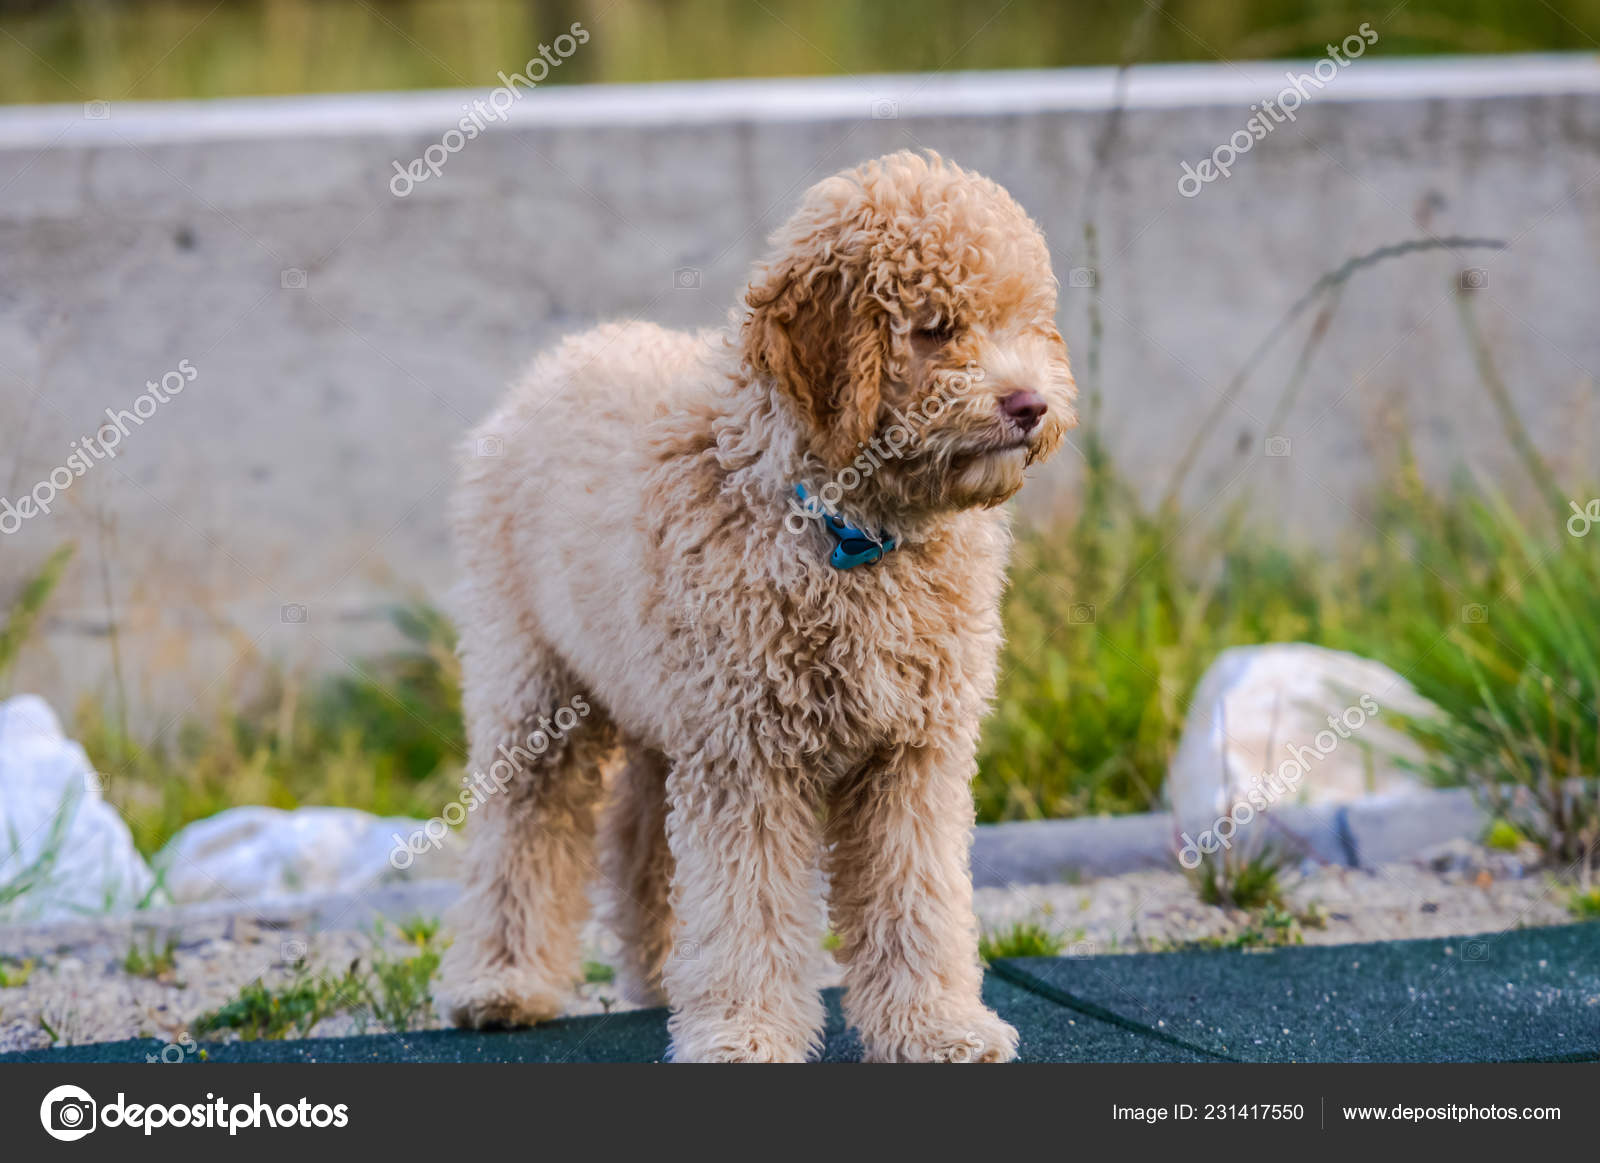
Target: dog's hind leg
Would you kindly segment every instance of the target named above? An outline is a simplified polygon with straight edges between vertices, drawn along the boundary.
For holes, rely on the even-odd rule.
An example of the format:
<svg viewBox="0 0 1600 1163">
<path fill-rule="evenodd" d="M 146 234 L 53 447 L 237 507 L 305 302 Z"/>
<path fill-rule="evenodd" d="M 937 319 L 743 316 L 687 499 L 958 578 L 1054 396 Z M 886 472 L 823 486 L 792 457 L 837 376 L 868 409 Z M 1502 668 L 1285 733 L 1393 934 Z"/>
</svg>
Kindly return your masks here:
<svg viewBox="0 0 1600 1163">
<path fill-rule="evenodd" d="M 469 621 L 463 627 L 463 698 L 471 744 L 471 769 L 484 797 L 472 812 L 463 897 L 447 917 L 454 939 L 442 960 L 437 1000 L 441 1013 L 454 1023 L 467 1026 L 528 1025 L 557 1015 L 579 976 L 578 933 L 588 911 L 587 885 L 597 871 L 594 855 L 595 811 L 602 789 L 602 765 L 615 746 L 615 731 L 603 709 L 590 700 L 555 656 L 519 634 L 489 634 Z"/>
<path fill-rule="evenodd" d="M 673 949 L 674 939 L 670 886 L 673 863 L 666 836 L 666 794 L 667 761 L 661 754 L 625 740 L 626 763 L 617 776 L 606 811 L 602 815 L 601 857 L 606 918 L 622 945 L 619 987 L 624 997 L 638 1004 L 663 1005 L 662 969 Z"/>
</svg>

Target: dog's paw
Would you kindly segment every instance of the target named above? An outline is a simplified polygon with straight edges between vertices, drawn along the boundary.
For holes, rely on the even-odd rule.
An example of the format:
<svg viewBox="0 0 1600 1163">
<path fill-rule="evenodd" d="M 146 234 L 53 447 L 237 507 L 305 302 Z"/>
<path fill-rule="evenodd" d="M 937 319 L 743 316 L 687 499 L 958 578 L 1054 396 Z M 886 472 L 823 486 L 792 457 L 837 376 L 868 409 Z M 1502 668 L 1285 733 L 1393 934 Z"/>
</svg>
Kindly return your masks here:
<svg viewBox="0 0 1600 1163">
<path fill-rule="evenodd" d="M 863 1032 L 866 1060 L 877 1062 L 937 1062 L 942 1063 L 1005 1062 L 1016 1058 L 1018 1039 L 1016 1030 L 988 1009 L 981 1007 L 966 1014 L 934 1011 L 909 1015 L 902 1013 L 877 1030 Z"/>
<path fill-rule="evenodd" d="M 773 1026 L 747 1026 L 726 1022 L 698 1024 L 679 1020 L 673 1023 L 670 1060 L 679 1063 L 796 1063 L 806 1061 L 820 1050 L 820 1040 L 801 1029 Z"/>
<path fill-rule="evenodd" d="M 807 1055 L 785 1044 L 752 1038 L 743 1042 L 713 1045 L 690 1049 L 674 1046 L 669 1056 L 671 1061 L 677 1063 L 795 1063 L 806 1061 Z"/>
<path fill-rule="evenodd" d="M 526 974 L 479 975 L 465 980 L 444 979 L 435 997 L 436 1009 L 457 1027 L 484 1029 L 532 1026 L 561 1014 L 566 993 Z"/>
</svg>

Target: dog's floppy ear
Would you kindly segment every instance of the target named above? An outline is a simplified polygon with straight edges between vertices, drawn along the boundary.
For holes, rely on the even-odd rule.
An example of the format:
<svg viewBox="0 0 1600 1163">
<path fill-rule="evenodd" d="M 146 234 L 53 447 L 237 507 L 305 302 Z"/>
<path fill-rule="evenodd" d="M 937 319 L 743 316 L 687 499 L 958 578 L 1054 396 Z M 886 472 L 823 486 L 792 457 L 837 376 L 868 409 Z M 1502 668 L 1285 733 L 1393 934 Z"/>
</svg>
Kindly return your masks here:
<svg viewBox="0 0 1600 1163">
<path fill-rule="evenodd" d="M 832 246 L 815 243 L 821 254 L 783 254 L 754 279 L 745 297 L 749 312 L 744 324 L 744 354 L 753 372 L 771 378 L 788 394 L 811 425 L 813 449 L 831 466 L 847 464 L 876 431 L 889 335 L 889 313 Z"/>
</svg>

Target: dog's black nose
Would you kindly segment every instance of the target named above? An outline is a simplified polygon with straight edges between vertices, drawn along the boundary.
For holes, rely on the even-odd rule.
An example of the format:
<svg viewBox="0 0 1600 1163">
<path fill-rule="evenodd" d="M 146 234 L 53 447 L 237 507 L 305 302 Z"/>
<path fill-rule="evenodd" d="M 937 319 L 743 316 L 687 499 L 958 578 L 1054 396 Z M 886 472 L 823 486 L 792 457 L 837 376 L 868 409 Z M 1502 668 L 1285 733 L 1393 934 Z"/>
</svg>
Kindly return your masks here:
<svg viewBox="0 0 1600 1163">
<path fill-rule="evenodd" d="M 1030 390 L 1020 390 L 1005 396 L 1000 402 L 1001 410 L 1025 432 L 1031 431 L 1038 423 L 1047 411 L 1047 404 L 1039 394 Z"/>
</svg>

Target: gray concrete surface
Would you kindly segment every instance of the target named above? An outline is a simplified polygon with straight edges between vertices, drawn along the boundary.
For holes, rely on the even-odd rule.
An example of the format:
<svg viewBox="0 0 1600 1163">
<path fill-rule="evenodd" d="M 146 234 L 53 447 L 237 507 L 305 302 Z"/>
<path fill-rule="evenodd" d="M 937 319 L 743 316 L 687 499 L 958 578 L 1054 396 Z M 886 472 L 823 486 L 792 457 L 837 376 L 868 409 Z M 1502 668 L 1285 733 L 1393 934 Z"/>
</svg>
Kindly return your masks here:
<svg viewBox="0 0 1600 1163">
<path fill-rule="evenodd" d="M 1118 457 L 1151 496 L 1214 406 L 1222 416 L 1184 490 L 1201 519 L 1239 501 L 1311 545 L 1361 526 L 1353 505 L 1374 463 L 1368 435 L 1399 415 L 1433 476 L 1469 465 L 1517 493 L 1522 484 L 1473 369 L 1453 295 L 1464 269 L 1486 271 L 1470 305 L 1538 445 L 1569 471 L 1594 465 L 1600 334 L 1592 325 L 1600 262 L 1600 64 L 1592 57 L 1385 61 L 1380 43 L 1192 199 L 1178 193 L 1181 162 L 1197 162 L 1246 124 L 1253 103 L 1283 88 L 1286 64 L 1146 67 L 1134 70 L 1120 99 L 1110 70 L 536 90 L 402 199 L 390 190 L 393 165 L 421 156 L 482 92 L 0 110 L 0 496 L 15 499 L 67 462 L 73 444 L 186 360 L 195 378 L 16 534 L 0 537 L 0 601 L 60 541 L 78 541 L 81 555 L 47 627 L 14 682 L 63 704 L 107 688 L 115 656 L 136 717 L 201 705 L 261 653 L 322 670 L 381 643 L 379 605 L 399 592 L 442 594 L 450 579 L 444 516 L 452 446 L 510 376 L 540 345 L 601 318 L 643 316 L 678 325 L 715 324 L 734 300 L 764 239 L 812 180 L 898 147 L 932 147 L 1006 183 L 1047 230 L 1063 285 L 1061 321 L 1087 388 L 1095 308 L 1105 431 Z M 1397 258 L 1355 276 L 1294 399 L 1283 396 L 1310 317 L 1285 334 L 1230 404 L 1218 398 L 1291 304 L 1322 274 L 1383 245 L 1448 236 L 1505 239 L 1503 252 L 1450 247 Z M 1023 499 L 1034 516 L 1071 491 L 1078 458 L 1066 451 Z"/>
<path fill-rule="evenodd" d="M 1287 860 L 1368 869 L 1414 859 L 1418 854 L 1453 840 L 1478 841 L 1490 821 L 1466 788 L 1374 797 L 1344 805 L 1283 805 L 1257 817 L 1248 827 L 1266 835 L 1274 852 Z M 1072 882 L 1150 869 L 1177 869 L 1176 851 L 1185 843 L 1171 815 L 1164 812 L 1111 817 L 1093 817 L 983 825 L 976 829 L 972 854 L 973 881 L 981 887 Z"/>
</svg>

